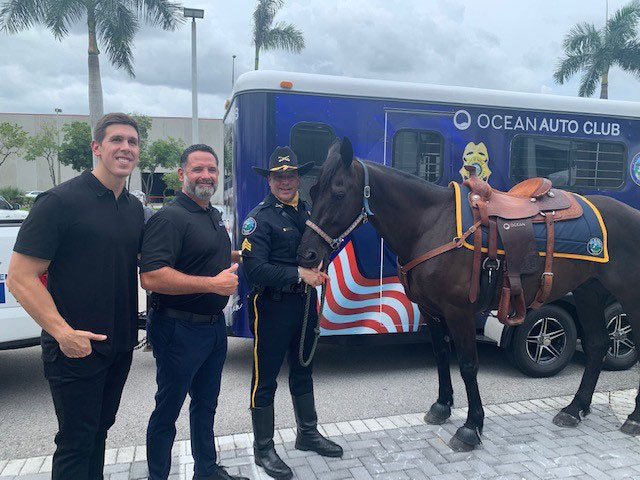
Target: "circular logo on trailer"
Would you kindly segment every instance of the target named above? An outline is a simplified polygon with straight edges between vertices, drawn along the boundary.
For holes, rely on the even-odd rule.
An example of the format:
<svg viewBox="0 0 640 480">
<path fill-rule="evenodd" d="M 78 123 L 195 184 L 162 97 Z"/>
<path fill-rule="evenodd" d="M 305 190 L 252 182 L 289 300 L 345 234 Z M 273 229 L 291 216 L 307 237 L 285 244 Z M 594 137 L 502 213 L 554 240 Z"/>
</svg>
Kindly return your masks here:
<svg viewBox="0 0 640 480">
<path fill-rule="evenodd" d="M 256 220 L 252 217 L 248 217 L 244 222 L 242 226 L 242 234 L 246 236 L 247 236 L 254 232 L 257 226 L 257 224 Z"/>
<path fill-rule="evenodd" d="M 636 155 L 632 161 L 630 166 L 630 170 L 631 176 L 634 182 L 639 186 L 640 186 L 640 153 Z"/>
<path fill-rule="evenodd" d="M 597 237 L 592 237 L 587 244 L 587 250 L 590 255 L 594 256 L 598 256 L 602 254 L 603 250 L 603 243 L 601 239 Z"/>
<path fill-rule="evenodd" d="M 464 130 L 468 129 L 471 125 L 471 117 L 468 111 L 464 110 L 458 110 L 454 115 L 453 121 L 456 128 L 460 130 Z"/>
</svg>

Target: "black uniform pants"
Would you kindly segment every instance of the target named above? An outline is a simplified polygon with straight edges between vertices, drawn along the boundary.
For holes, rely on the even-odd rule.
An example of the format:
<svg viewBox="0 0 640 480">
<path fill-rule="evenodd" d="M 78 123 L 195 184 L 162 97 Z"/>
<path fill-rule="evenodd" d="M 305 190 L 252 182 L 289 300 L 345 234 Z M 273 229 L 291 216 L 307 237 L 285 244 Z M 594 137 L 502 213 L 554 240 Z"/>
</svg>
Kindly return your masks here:
<svg viewBox="0 0 640 480">
<path fill-rule="evenodd" d="M 301 367 L 299 360 L 299 346 L 301 337 L 306 294 L 300 293 L 282 293 L 275 296 L 268 290 L 261 293 L 255 293 L 249 296 L 252 327 L 254 335 L 254 353 L 250 403 L 250 407 L 265 407 L 273 404 L 277 383 L 276 379 L 286 355 L 289 365 L 289 388 L 292 396 L 300 396 L 313 391 L 312 364 L 307 367 Z M 316 293 L 313 289 L 310 304 L 310 308 L 305 339 L 304 355 L 305 361 L 310 352 L 314 334 L 313 330 L 318 322 Z"/>
<path fill-rule="evenodd" d="M 188 393 L 191 398 L 189 410 L 191 443 L 195 474 L 203 476 L 213 475 L 218 470 L 214 439 L 214 418 L 220 390 L 222 370 L 227 350 L 227 339 L 224 318 L 212 324 L 192 322 L 158 314 L 151 308 L 147 325 L 148 339 L 152 345 L 157 367 L 156 378 L 158 389 L 155 396 L 156 406 L 150 418 L 147 433 L 147 459 L 149 470 L 149 480 L 167 480 L 171 466 L 171 451 L 176 434 L 176 422 Z"/>
<path fill-rule="evenodd" d="M 103 356 L 94 352 L 86 358 L 69 358 L 60 353 L 52 361 L 44 361 L 44 373 L 49 382 L 56 414 L 58 420 L 59 430 L 55 437 L 56 450 L 53 456 L 52 473 L 52 480 L 103 480 L 105 445 L 108 429 L 114 424 L 122 393 L 132 360 L 132 351 Z"/>
</svg>

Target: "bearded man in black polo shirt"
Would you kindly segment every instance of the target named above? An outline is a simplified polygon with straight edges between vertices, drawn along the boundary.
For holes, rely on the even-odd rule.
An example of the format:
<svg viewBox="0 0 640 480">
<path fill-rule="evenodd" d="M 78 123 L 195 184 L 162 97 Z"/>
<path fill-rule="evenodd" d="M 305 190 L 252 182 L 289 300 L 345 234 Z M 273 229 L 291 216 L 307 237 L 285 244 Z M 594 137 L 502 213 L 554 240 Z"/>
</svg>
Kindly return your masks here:
<svg viewBox="0 0 640 480">
<path fill-rule="evenodd" d="M 238 283 L 237 264 L 230 266 L 232 258 L 231 243 L 220 213 L 209 204 L 218 185 L 218 158 L 210 146 L 199 144 L 188 147 L 182 155 L 178 175 L 184 185 L 175 200 L 151 217 L 146 225 L 141 255 L 141 283 L 144 288 L 153 291 L 146 332 L 157 364 L 157 381 L 156 406 L 150 418 L 147 434 L 147 458 L 150 480 L 167 480 L 171 465 L 171 451 L 176 432 L 175 424 L 187 394 L 191 396 L 190 409 L 191 444 L 194 461 L 194 480 L 228 480 L 241 477 L 231 477 L 221 466 L 217 465 L 213 430 L 214 416 L 219 394 L 222 369 L 227 349 L 226 327 L 222 311 Z"/>
<path fill-rule="evenodd" d="M 41 338 L 45 376 L 49 382 L 59 426 L 55 440 L 57 447 L 53 457 L 52 479 L 68 480 L 102 479 L 107 431 L 113 425 L 137 340 L 137 261 L 143 226 L 142 204 L 124 189 L 126 180 L 138 162 L 138 127 L 134 119 L 124 113 L 105 114 L 97 123 L 91 148 L 98 161 L 96 167 L 39 195 L 19 232 L 9 268 L 8 285 L 16 299 L 43 329 Z M 48 271 L 46 289 L 38 277 Z"/>
</svg>

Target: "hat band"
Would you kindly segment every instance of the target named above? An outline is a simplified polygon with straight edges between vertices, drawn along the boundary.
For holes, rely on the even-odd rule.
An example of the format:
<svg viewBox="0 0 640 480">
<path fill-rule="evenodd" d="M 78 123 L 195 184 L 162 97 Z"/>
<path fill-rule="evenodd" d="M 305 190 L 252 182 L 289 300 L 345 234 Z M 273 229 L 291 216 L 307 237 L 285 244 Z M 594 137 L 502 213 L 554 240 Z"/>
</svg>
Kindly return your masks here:
<svg viewBox="0 0 640 480">
<path fill-rule="evenodd" d="M 296 166 L 287 165 L 283 165 L 281 166 L 272 168 L 268 171 L 273 172 L 282 171 L 292 169 L 296 169 L 297 171 L 298 167 Z"/>
</svg>

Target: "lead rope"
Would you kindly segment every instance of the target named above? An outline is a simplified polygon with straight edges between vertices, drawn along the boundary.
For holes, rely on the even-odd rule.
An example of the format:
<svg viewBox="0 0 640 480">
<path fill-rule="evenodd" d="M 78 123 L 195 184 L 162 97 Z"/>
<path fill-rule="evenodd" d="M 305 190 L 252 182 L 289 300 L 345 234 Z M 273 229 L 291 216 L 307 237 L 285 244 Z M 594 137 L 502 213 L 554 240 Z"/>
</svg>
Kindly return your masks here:
<svg viewBox="0 0 640 480">
<path fill-rule="evenodd" d="M 304 346 L 308 321 L 311 297 L 312 295 L 312 287 L 307 286 L 307 290 L 301 336 L 299 348 L 299 361 L 302 367 L 308 367 L 313 359 L 319 338 L 320 334 L 320 317 L 322 314 L 326 292 L 326 284 L 323 282 L 322 289 L 320 312 L 317 323 L 314 329 L 314 338 L 310 353 L 306 361 L 304 359 Z"/>
</svg>

